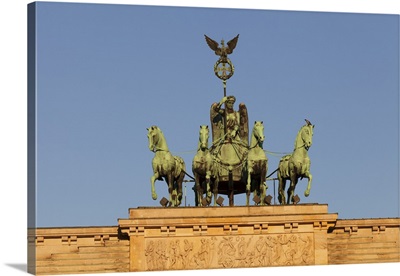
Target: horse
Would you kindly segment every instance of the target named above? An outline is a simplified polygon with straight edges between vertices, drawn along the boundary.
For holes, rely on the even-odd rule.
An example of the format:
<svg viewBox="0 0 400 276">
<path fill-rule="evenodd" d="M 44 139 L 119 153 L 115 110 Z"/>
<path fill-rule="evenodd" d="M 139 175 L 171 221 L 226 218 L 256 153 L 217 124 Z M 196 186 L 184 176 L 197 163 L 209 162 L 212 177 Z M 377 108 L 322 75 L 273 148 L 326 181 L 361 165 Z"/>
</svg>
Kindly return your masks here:
<svg viewBox="0 0 400 276">
<path fill-rule="evenodd" d="M 306 118 L 306 124 L 299 130 L 295 140 L 294 150 L 291 154 L 283 156 L 280 160 L 277 175 L 279 182 L 279 194 L 278 199 L 281 204 L 285 204 L 286 199 L 285 194 L 285 190 L 286 180 L 290 180 L 290 186 L 287 192 L 288 197 L 287 200 L 288 205 L 291 200 L 294 205 L 298 202 L 294 195 L 295 189 L 299 178 L 303 179 L 304 177 L 308 179 L 308 184 L 304 194 L 307 198 L 309 196 L 312 182 L 312 175 L 310 172 L 310 167 L 311 163 L 308 155 L 308 151 L 312 144 L 313 131 L 314 127 Z"/>
<path fill-rule="evenodd" d="M 165 180 L 168 186 L 169 198 L 169 203 L 173 206 L 178 206 L 181 204 L 182 196 L 182 185 L 186 170 L 184 160 L 178 156 L 173 156 L 169 150 L 163 133 L 159 127 L 155 126 L 151 126 L 150 128 L 147 128 L 148 133 L 147 135 L 149 144 L 148 148 L 156 154 L 152 160 L 153 175 L 151 177 L 151 191 L 153 200 L 157 200 L 157 194 L 155 190 L 155 180 Z"/>
<path fill-rule="evenodd" d="M 264 132 L 264 128 L 263 121 L 255 121 L 252 132 L 251 136 L 250 145 L 247 158 L 247 173 L 246 196 L 246 205 L 249 206 L 249 197 L 251 192 L 255 193 L 254 194 L 254 198 L 261 195 L 261 205 L 264 205 L 264 201 L 266 194 L 266 189 L 268 188 L 266 184 L 266 176 L 268 168 L 268 159 L 263 149 L 263 143 L 265 139 Z M 258 204 L 257 200 L 255 204 Z"/>
<path fill-rule="evenodd" d="M 217 180 L 216 172 L 213 159 L 208 147 L 209 133 L 209 129 L 207 125 L 200 125 L 199 138 L 197 152 L 193 159 L 192 164 L 192 171 L 194 175 L 195 181 L 195 191 L 196 205 L 201 206 L 208 205 L 211 201 L 212 194 L 211 191 L 211 184 L 216 184 Z M 206 190 L 206 196 L 205 201 L 203 200 L 204 188 L 204 183 Z M 214 207 L 216 204 L 216 196 L 214 192 Z M 217 185 L 213 185 L 213 187 L 217 187 Z"/>
</svg>

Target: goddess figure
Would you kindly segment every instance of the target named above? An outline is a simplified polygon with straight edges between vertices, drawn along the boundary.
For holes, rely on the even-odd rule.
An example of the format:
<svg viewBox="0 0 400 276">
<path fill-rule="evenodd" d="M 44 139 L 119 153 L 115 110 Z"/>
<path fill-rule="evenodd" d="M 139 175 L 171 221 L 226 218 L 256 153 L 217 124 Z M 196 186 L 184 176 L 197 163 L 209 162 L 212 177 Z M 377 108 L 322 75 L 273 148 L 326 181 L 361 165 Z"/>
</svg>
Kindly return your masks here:
<svg viewBox="0 0 400 276">
<path fill-rule="evenodd" d="M 231 96 L 223 97 L 219 103 L 213 103 L 211 107 L 210 113 L 210 117 L 212 128 L 213 143 L 214 143 L 220 140 L 241 141 L 248 145 L 248 120 L 247 109 L 244 103 L 239 104 L 239 111 L 234 111 L 234 105 L 236 101 L 235 96 Z M 225 104 L 225 108 L 221 108 L 223 104 Z"/>
</svg>

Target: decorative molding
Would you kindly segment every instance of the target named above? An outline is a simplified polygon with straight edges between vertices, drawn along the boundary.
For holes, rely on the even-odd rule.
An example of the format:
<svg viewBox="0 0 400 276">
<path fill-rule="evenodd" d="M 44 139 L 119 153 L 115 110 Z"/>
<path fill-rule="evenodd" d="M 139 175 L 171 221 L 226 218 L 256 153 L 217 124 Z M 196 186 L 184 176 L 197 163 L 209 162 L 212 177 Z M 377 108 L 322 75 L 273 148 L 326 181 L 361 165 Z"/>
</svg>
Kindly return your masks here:
<svg viewBox="0 0 400 276">
<path fill-rule="evenodd" d="M 254 224 L 253 229 L 254 234 L 266 234 L 268 231 L 268 226 L 270 226 L 266 223 L 262 223 L 264 224 Z"/>
<path fill-rule="evenodd" d="M 104 244 L 106 240 L 109 240 L 109 235 L 96 235 L 95 234 L 94 239 L 95 244 Z"/>
<path fill-rule="evenodd" d="M 208 228 L 207 225 L 193 225 L 193 234 L 196 235 L 206 235 L 207 233 Z"/>
<path fill-rule="evenodd" d="M 372 226 L 372 233 L 375 234 L 379 234 L 380 232 L 384 232 L 386 229 L 387 228 L 383 225 L 379 226 Z"/>
<path fill-rule="evenodd" d="M 75 235 L 71 236 L 62 236 L 61 239 L 62 245 L 76 245 L 77 243 L 77 236 Z"/>
<path fill-rule="evenodd" d="M 319 230 L 326 231 L 328 229 L 328 225 L 329 226 L 327 221 L 315 221 L 314 224 L 314 230 Z"/>
<path fill-rule="evenodd" d="M 143 226 L 131 226 L 133 227 L 129 227 L 129 235 L 142 236 L 144 235 L 145 229 Z"/>
</svg>

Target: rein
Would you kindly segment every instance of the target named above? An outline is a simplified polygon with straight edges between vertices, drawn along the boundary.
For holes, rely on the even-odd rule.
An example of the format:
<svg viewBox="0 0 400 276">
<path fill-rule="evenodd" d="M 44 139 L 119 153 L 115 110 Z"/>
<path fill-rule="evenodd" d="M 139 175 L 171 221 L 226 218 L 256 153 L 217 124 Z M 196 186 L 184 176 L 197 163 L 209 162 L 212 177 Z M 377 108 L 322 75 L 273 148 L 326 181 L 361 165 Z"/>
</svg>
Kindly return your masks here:
<svg viewBox="0 0 400 276">
<path fill-rule="evenodd" d="M 306 148 L 304 143 L 303 145 L 294 149 L 294 151 L 300 149 L 304 147 L 305 148 Z"/>
<path fill-rule="evenodd" d="M 249 146 L 249 150 L 256 148 L 258 146 L 262 149 L 261 145 L 260 147 L 260 142 L 258 138 L 256 137 L 257 142 L 254 146 L 250 147 Z"/>
<path fill-rule="evenodd" d="M 163 151 L 168 152 L 170 151 L 160 148 L 154 146 L 152 150 L 152 152 Z"/>
</svg>

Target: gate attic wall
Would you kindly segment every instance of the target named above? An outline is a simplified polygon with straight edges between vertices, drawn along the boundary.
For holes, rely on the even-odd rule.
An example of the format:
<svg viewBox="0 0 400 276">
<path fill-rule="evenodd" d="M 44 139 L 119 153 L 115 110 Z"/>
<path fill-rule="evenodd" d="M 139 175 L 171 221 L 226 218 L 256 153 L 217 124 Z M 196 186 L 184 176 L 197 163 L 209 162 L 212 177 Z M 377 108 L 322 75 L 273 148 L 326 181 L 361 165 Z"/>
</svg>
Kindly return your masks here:
<svg viewBox="0 0 400 276">
<path fill-rule="evenodd" d="M 198 207 L 142 207 L 129 209 L 129 216 L 118 220 L 118 226 L 90 227 L 64 227 L 29 229 L 29 244 L 34 246 L 35 254 L 29 262 L 37 275 L 141 271 L 190 270 L 194 269 L 285 266 L 339 264 L 376 263 L 400 262 L 400 218 L 342 219 L 338 219 L 338 214 L 328 212 L 328 204 L 299 204 L 297 205 Z"/>
<path fill-rule="evenodd" d="M 129 219 L 119 219 L 120 230 L 130 236 L 130 245 L 131 271 L 166 270 L 221 268 L 297 265 L 328 264 L 327 239 L 328 230 L 334 226 L 337 219 L 337 214 L 328 214 L 328 205 L 310 204 L 305 205 L 233 207 L 213 207 L 201 208 L 197 207 L 179 208 L 149 208 L 143 207 L 129 210 Z"/>
</svg>

